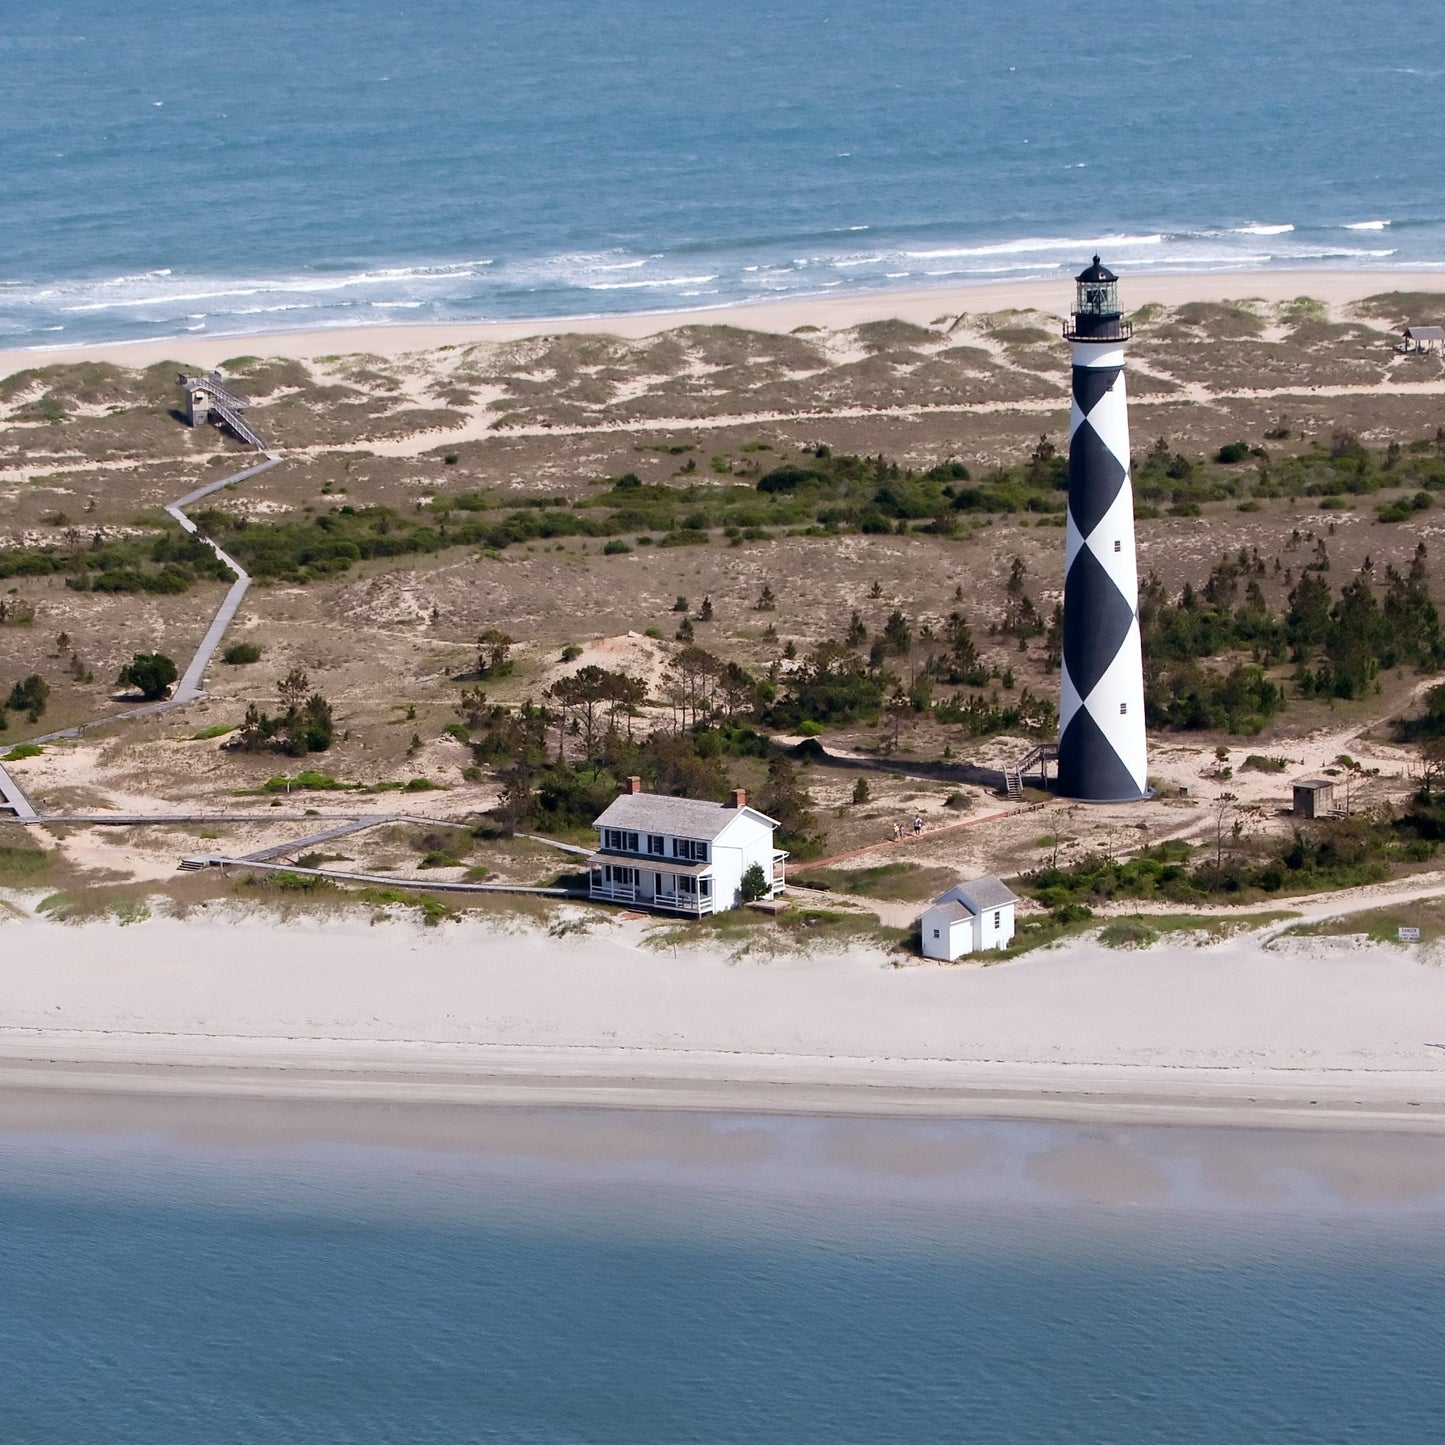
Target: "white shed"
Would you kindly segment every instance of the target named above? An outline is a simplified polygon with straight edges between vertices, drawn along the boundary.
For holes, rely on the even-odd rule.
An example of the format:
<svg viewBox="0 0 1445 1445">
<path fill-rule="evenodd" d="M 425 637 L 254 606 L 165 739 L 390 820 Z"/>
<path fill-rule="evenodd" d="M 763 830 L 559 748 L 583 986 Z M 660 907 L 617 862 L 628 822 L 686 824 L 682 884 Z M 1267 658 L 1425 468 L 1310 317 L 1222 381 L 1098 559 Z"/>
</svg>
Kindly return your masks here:
<svg viewBox="0 0 1445 1445">
<path fill-rule="evenodd" d="M 1002 881 L 990 874 L 954 886 L 936 898 L 921 918 L 921 939 L 924 956 L 951 962 L 964 954 L 985 949 L 1002 949 L 1007 947 L 1015 932 L 1015 909 L 1018 899 Z"/>
</svg>

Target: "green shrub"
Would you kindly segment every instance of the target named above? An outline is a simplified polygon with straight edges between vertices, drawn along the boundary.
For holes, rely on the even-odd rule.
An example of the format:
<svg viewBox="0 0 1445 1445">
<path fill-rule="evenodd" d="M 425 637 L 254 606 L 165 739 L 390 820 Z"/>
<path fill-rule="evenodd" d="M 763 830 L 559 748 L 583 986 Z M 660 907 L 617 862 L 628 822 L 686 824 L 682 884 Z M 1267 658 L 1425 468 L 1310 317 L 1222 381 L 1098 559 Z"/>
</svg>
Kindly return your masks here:
<svg viewBox="0 0 1445 1445">
<path fill-rule="evenodd" d="M 1242 765 L 1243 769 L 1275 774 L 1283 772 L 1290 765 L 1289 760 L 1283 757 L 1249 754 Z"/>
<path fill-rule="evenodd" d="M 154 701 L 167 697 L 179 674 L 176 664 L 167 656 L 157 653 L 148 654 L 138 653 L 119 672 L 117 679 L 119 685 L 133 687 L 147 701 Z"/>
<path fill-rule="evenodd" d="M 1384 506 L 1377 511 L 1378 520 L 1384 523 L 1395 523 L 1407 520 L 1417 512 L 1427 510 L 1432 506 L 1432 500 L 1427 492 L 1419 491 L 1412 497 L 1402 497 Z"/>
<path fill-rule="evenodd" d="M 1138 920 L 1122 919 L 1107 924 L 1099 933 L 1099 941 L 1109 948 L 1150 948 L 1159 940 L 1159 934 Z"/>
<path fill-rule="evenodd" d="M 602 550 L 604 555 L 620 555 L 630 553 L 632 549 L 626 542 L 619 538 L 614 538 L 605 544 Z"/>
<path fill-rule="evenodd" d="M 262 658 L 262 650 L 259 645 L 247 642 L 237 642 L 228 647 L 222 655 L 223 663 L 234 666 L 254 664 Z"/>
<path fill-rule="evenodd" d="M 329 775 L 310 770 L 303 770 L 293 778 L 282 775 L 272 776 L 263 786 L 263 790 L 268 793 L 286 793 L 292 791 L 329 791 L 354 789 L 357 785 L 338 781 Z"/>
</svg>

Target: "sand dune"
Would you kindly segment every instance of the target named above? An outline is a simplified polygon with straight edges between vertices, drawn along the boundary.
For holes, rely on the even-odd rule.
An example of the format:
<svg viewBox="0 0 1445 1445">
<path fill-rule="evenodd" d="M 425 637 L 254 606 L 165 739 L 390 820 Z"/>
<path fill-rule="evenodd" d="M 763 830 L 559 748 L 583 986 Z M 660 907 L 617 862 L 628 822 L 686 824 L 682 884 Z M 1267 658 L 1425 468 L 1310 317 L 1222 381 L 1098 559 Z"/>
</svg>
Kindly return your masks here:
<svg viewBox="0 0 1445 1445">
<path fill-rule="evenodd" d="M 838 330 L 870 321 L 897 318 L 923 325 L 948 315 L 1029 308 L 1062 315 L 1072 296 L 1068 283 L 1053 279 L 793 299 L 703 310 L 512 321 L 395 325 L 208 337 L 193 334 L 164 340 L 0 352 L 0 375 L 34 365 L 99 360 L 140 367 L 183 354 L 192 365 L 216 365 L 243 350 L 262 355 L 309 359 L 339 353 L 367 352 L 387 356 L 479 342 L 500 342 L 541 334 L 585 331 L 639 338 L 686 324 L 721 324 L 785 333 L 805 324 Z M 1251 298 L 1277 302 L 1307 295 L 1336 306 L 1387 291 L 1445 291 L 1445 272 L 1376 270 L 1256 271 L 1204 274 L 1129 274 L 1126 297 L 1130 306 Z"/>
</svg>

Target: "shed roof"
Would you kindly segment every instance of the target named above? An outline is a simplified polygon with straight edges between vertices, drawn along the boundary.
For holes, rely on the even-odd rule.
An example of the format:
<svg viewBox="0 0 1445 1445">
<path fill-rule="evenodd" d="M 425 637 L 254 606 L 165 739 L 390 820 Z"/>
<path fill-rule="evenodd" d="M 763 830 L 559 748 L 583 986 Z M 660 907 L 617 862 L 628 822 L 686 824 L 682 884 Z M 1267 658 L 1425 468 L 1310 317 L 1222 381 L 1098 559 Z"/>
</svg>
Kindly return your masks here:
<svg viewBox="0 0 1445 1445">
<path fill-rule="evenodd" d="M 741 814 L 748 814 L 774 830 L 778 825 L 776 821 L 749 806 L 739 809 L 708 801 L 645 793 L 630 794 L 624 793 L 616 798 L 595 821 L 594 827 L 624 828 L 640 832 L 644 831 L 711 841 L 723 832 L 730 823 Z"/>
<path fill-rule="evenodd" d="M 935 901 L 935 907 L 950 902 L 959 902 L 973 914 L 1019 902 L 1017 896 L 999 879 L 992 875 L 984 875 L 978 878 L 961 882 L 942 893 Z"/>
<path fill-rule="evenodd" d="M 1313 778 L 1296 781 L 1293 785 L 1295 789 L 1307 789 L 1313 791 L 1334 787 L 1334 781 L 1330 779 Z"/>
<path fill-rule="evenodd" d="M 928 914 L 936 916 L 948 923 L 970 920 L 974 915 L 965 905 L 955 899 L 945 902 L 935 904 L 927 910 Z"/>
<path fill-rule="evenodd" d="M 1017 896 L 999 879 L 992 875 L 985 875 L 961 884 L 957 888 L 963 900 L 978 911 L 1018 902 Z"/>
<path fill-rule="evenodd" d="M 1440 342 L 1445 341 L 1445 327 L 1434 325 L 1426 325 L 1422 326 L 1407 326 L 1404 331 L 1404 335 L 1412 340 L 1433 341 Z"/>
</svg>

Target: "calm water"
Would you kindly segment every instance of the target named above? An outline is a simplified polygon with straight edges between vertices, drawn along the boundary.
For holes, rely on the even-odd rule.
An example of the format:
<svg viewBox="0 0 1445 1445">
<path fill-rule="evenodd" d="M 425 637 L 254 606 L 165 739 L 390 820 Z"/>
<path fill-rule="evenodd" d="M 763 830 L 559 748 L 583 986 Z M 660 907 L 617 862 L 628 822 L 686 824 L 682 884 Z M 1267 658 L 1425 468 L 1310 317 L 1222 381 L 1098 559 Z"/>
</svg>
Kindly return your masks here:
<svg viewBox="0 0 1445 1445">
<path fill-rule="evenodd" d="M 863 1149 L 849 1124 L 711 1120 L 697 1126 L 726 1155 L 729 1130 L 772 1138 L 771 1164 L 728 1171 L 729 1186 L 695 1161 L 616 1168 L 607 1149 L 583 1164 L 324 1146 L 232 1152 L 171 1146 L 153 1138 L 0 1136 L 0 1439 L 21 1442 L 354 1445 L 372 1442 L 633 1445 L 913 1441 L 1005 1445 L 1234 1445 L 1436 1445 L 1445 1435 L 1445 1219 L 1438 1200 L 1425 1212 L 1074 1207 L 950 1195 L 925 1168 L 906 1189 L 876 1173 L 823 1168 L 819 1157 Z M 868 1126 L 866 1154 L 979 1141 L 992 1126 L 898 1126 Z M 1053 1145 L 1090 1146 L 1101 1134 L 1051 1130 Z M 1039 1140 L 1014 1129 L 1007 1153 L 1039 1153 Z"/>
<path fill-rule="evenodd" d="M 265 0 L 188 10 L 160 0 L 72 0 L 64 6 L 9 4 L 0 33 L 0 347 L 417 319 L 536 316 L 724 305 L 752 297 L 1061 275 L 1098 245 L 1123 269 L 1445 265 L 1445 209 L 1438 164 L 1445 147 L 1445 8 L 1412 0 L 1220 0 L 1207 7 L 1114 0 L 1103 11 L 1055 0 L 1000 5 L 979 0 L 732 0 L 724 6 L 663 0 L 321 0 Z"/>
</svg>

